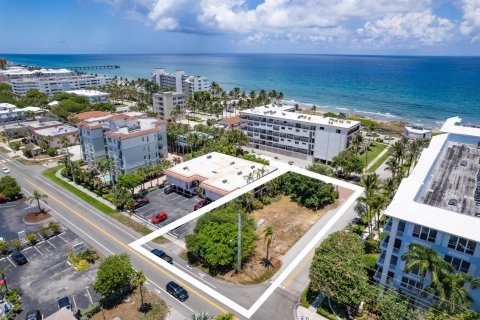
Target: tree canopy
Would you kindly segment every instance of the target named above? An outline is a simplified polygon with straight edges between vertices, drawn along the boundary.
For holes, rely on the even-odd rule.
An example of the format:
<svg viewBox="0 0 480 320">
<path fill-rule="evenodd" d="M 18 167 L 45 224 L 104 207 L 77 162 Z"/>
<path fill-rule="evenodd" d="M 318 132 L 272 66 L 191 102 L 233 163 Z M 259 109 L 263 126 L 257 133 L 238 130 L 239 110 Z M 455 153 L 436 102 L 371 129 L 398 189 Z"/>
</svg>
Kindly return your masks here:
<svg viewBox="0 0 480 320">
<path fill-rule="evenodd" d="M 310 269 L 310 289 L 316 292 L 320 292 L 324 295 L 328 296 L 339 303 L 355 306 L 361 302 L 366 293 L 368 286 L 368 275 L 362 263 L 362 258 L 364 251 L 364 246 L 357 234 L 340 231 L 332 234 L 326 239 L 322 243 L 316 250 Z"/>
<path fill-rule="evenodd" d="M 96 280 L 93 286 L 95 291 L 104 296 L 106 296 L 127 285 L 135 272 L 131 264 L 129 255 L 125 253 L 118 255 L 114 255 L 107 257 L 103 263 L 99 267 Z"/>
<path fill-rule="evenodd" d="M 237 221 L 237 213 L 233 208 L 228 207 L 214 210 L 206 214 L 199 219 L 194 230 L 193 234 L 186 236 L 187 249 L 199 257 L 210 267 L 211 271 L 225 270 L 234 267 L 237 262 L 237 236 L 238 232 Z M 252 252 L 255 246 L 256 238 L 254 218 L 242 211 L 242 236 L 241 255 L 242 259 L 248 258 Z"/>
<path fill-rule="evenodd" d="M 349 176 L 353 173 L 361 173 L 364 167 L 362 160 L 356 155 L 354 151 L 350 150 L 341 151 L 337 156 L 332 158 L 331 164 L 334 168 L 338 169 L 347 176 Z"/>
<path fill-rule="evenodd" d="M 10 176 L 5 176 L 0 179 L 0 194 L 2 194 L 6 197 L 8 198 L 13 197 L 17 195 L 21 192 L 21 188 L 18 184 L 15 178 L 14 178 Z"/>
</svg>

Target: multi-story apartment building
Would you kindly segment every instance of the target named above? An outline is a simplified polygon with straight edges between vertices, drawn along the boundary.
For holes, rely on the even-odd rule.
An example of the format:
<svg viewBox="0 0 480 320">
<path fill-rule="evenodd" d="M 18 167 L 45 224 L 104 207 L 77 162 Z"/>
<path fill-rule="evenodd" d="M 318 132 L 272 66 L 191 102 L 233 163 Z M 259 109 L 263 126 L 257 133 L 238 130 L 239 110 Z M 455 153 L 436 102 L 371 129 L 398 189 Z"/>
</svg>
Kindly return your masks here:
<svg viewBox="0 0 480 320">
<path fill-rule="evenodd" d="M 171 114 L 177 105 L 183 110 L 185 106 L 185 101 L 186 97 L 184 93 L 178 92 L 163 92 L 161 93 L 157 93 L 153 94 L 153 111 L 157 113 L 162 119 L 167 120 L 172 119 Z"/>
<path fill-rule="evenodd" d="M 108 102 L 109 100 L 109 93 L 99 91 L 95 90 L 89 90 L 82 89 L 78 90 L 74 90 L 66 91 L 67 93 L 74 94 L 80 96 L 86 97 L 89 101 L 92 105 L 93 104 Z"/>
<path fill-rule="evenodd" d="M 99 87 L 110 83 L 111 78 L 106 76 L 98 76 L 91 74 L 86 74 L 84 75 L 73 75 L 57 77 L 22 78 L 9 80 L 9 82 L 12 87 L 12 91 L 17 95 L 25 95 L 29 90 L 36 89 L 50 96 L 56 93 L 65 91 L 85 89 L 88 87 Z"/>
<path fill-rule="evenodd" d="M 97 161 L 106 157 L 114 159 L 115 165 L 115 171 L 118 175 L 134 171 L 141 167 L 159 162 L 167 157 L 166 124 L 161 120 L 156 118 L 136 117 L 117 114 L 119 115 L 102 115 L 98 117 L 88 118 L 78 124 L 83 159 L 87 162 L 89 167 L 94 166 Z"/>
<path fill-rule="evenodd" d="M 377 263 L 377 268 L 374 278 L 382 284 L 397 288 L 407 294 L 414 295 L 428 286 L 431 282 L 428 273 L 422 284 L 418 271 L 404 272 L 405 262 L 401 258 L 408 250 L 410 244 L 417 244 L 434 250 L 458 272 L 468 274 L 475 278 L 480 278 L 480 125 L 470 123 L 458 117 L 447 119 L 441 130 L 444 134 L 433 137 L 429 147 L 424 150 L 415 168 L 409 176 L 403 179 L 395 196 L 385 213 L 389 218 L 384 230 L 388 235 L 381 244 L 382 251 Z M 467 285 L 473 300 L 473 308 L 480 312 L 480 290 L 473 290 Z M 435 297 L 427 297 L 424 302 L 429 302 Z"/>
<path fill-rule="evenodd" d="M 164 68 L 156 68 L 152 75 L 152 79 L 163 89 L 174 90 L 177 92 L 184 93 L 188 97 L 193 97 L 195 92 L 204 91 L 209 91 L 211 85 L 207 78 L 202 76 L 196 76 L 186 75 L 184 70 L 178 70 L 173 73 L 166 72 Z"/>
<path fill-rule="evenodd" d="M 244 124 L 243 128 L 249 137 L 249 147 L 256 149 L 302 159 L 329 161 L 340 152 L 349 148 L 352 136 L 360 130 L 360 123 L 356 121 L 344 120 L 294 112 L 294 107 L 285 105 L 266 105 L 239 112 Z"/>
<path fill-rule="evenodd" d="M 30 70 L 27 68 L 19 66 L 12 66 L 0 71 L 0 82 L 4 82 L 8 83 L 12 80 L 17 79 L 21 79 L 53 77 L 60 77 L 73 76 L 74 72 L 70 70 L 66 69 L 38 69 Z"/>
<path fill-rule="evenodd" d="M 32 112 L 36 114 L 42 113 L 44 112 L 41 108 L 37 107 L 31 107 L 19 108 L 12 104 L 6 103 L 0 103 L 0 123 L 5 123 L 15 121 L 25 120 L 26 118 L 25 116 L 25 112 Z"/>
</svg>

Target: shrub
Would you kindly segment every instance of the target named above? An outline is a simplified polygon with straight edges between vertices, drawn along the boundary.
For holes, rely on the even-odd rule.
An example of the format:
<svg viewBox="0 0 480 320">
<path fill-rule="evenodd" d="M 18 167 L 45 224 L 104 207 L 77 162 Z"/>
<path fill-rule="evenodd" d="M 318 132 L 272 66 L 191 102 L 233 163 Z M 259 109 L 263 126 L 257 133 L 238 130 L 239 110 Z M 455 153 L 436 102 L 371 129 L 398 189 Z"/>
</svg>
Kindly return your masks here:
<svg viewBox="0 0 480 320">
<path fill-rule="evenodd" d="M 31 158 L 32 157 L 32 153 L 31 149 L 27 148 L 23 147 L 25 148 L 22 148 L 23 155 L 28 158 Z"/>
<path fill-rule="evenodd" d="M 32 245 L 35 245 L 37 242 L 37 238 L 35 234 L 29 234 L 25 236 L 26 240 Z"/>
<path fill-rule="evenodd" d="M 83 252 L 79 254 L 78 254 L 77 258 L 87 261 L 89 263 L 93 263 L 100 258 L 97 252 L 93 249 L 89 248 Z"/>
<path fill-rule="evenodd" d="M 15 251 L 19 251 L 21 249 L 22 245 L 21 241 L 18 239 L 14 239 L 10 241 L 10 245 L 14 248 Z"/>
<path fill-rule="evenodd" d="M 51 157 L 53 157 L 57 155 L 57 149 L 55 148 L 48 148 L 46 152 L 47 152 L 47 154 Z"/>
<path fill-rule="evenodd" d="M 375 270 L 377 258 L 378 258 L 377 254 L 366 254 L 362 256 L 362 261 L 364 265 L 367 270 Z"/>
<path fill-rule="evenodd" d="M 378 142 L 383 143 L 384 142 L 382 138 L 376 138 L 375 141 Z"/>
<path fill-rule="evenodd" d="M 57 234 L 60 233 L 61 226 L 60 225 L 58 222 L 53 222 L 53 221 L 48 223 L 47 228 L 50 229 L 53 234 Z"/>
<path fill-rule="evenodd" d="M 372 253 L 380 253 L 380 242 L 376 240 L 368 240 L 364 242 L 365 246 L 365 252 L 369 254 Z"/>
<path fill-rule="evenodd" d="M 22 144 L 18 141 L 12 141 L 12 143 L 11 141 L 9 145 L 14 151 L 18 151 L 20 149 L 21 145 Z"/>
<path fill-rule="evenodd" d="M 81 260 L 75 265 L 77 266 L 75 266 L 78 271 L 85 271 L 89 269 L 90 265 L 91 264 L 87 261 L 85 260 Z"/>
<path fill-rule="evenodd" d="M 263 196 L 259 199 L 264 205 L 268 205 L 272 203 L 272 198 L 267 196 Z"/>
<path fill-rule="evenodd" d="M 264 205 L 263 204 L 260 200 L 256 199 L 253 199 L 252 203 L 251 204 L 252 210 L 259 210 L 263 209 Z"/>
<path fill-rule="evenodd" d="M 50 232 L 51 232 L 50 228 L 45 226 L 45 227 L 40 228 L 38 231 L 39 234 L 44 238 L 48 238 L 50 236 Z"/>
<path fill-rule="evenodd" d="M 0 253 L 4 254 L 8 253 L 9 249 L 8 251 L 8 242 L 4 240 L 0 240 Z"/>
</svg>

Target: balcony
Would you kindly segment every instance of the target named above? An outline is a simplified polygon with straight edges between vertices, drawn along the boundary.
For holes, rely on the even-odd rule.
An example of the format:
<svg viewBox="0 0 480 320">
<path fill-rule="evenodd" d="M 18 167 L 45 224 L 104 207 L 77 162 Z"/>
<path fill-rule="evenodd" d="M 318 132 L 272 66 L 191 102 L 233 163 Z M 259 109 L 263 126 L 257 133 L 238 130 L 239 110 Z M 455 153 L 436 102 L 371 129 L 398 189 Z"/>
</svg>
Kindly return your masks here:
<svg viewBox="0 0 480 320">
<path fill-rule="evenodd" d="M 383 229 L 384 232 L 388 232 L 389 234 L 391 231 L 392 225 L 391 221 L 390 223 L 386 224 Z"/>
<path fill-rule="evenodd" d="M 396 235 L 399 237 L 403 237 L 404 232 L 399 230 L 397 230 Z"/>
<path fill-rule="evenodd" d="M 381 248 L 385 250 L 387 249 L 389 240 L 389 237 L 387 237 L 381 242 L 380 247 Z"/>
<path fill-rule="evenodd" d="M 374 280 L 378 282 L 380 281 L 382 274 L 382 268 L 380 267 L 379 269 L 378 267 L 373 277 Z"/>
</svg>

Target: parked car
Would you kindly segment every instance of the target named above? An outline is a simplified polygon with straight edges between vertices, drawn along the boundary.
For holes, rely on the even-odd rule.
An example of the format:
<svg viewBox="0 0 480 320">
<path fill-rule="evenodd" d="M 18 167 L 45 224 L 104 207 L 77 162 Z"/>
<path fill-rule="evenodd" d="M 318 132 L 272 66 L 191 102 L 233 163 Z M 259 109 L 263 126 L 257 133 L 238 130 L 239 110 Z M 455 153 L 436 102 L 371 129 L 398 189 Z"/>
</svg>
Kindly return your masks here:
<svg viewBox="0 0 480 320">
<path fill-rule="evenodd" d="M 173 264 L 173 259 L 169 256 L 163 251 L 159 249 L 154 249 L 150 252 L 161 258 L 167 262 L 171 264 Z"/>
<path fill-rule="evenodd" d="M 28 312 L 26 316 L 26 320 L 41 320 L 44 318 L 39 310 L 34 310 L 29 312 Z"/>
<path fill-rule="evenodd" d="M 165 194 L 169 194 L 175 191 L 176 191 L 176 187 L 172 185 L 170 185 L 164 188 L 164 192 Z"/>
<path fill-rule="evenodd" d="M 11 257 L 15 263 L 19 266 L 26 264 L 28 261 L 25 255 L 21 252 L 15 252 L 15 253 L 11 255 Z"/>
<path fill-rule="evenodd" d="M 389 141 L 394 140 L 394 137 L 390 136 L 384 136 L 384 140 Z"/>
<path fill-rule="evenodd" d="M 188 299 L 188 292 L 182 287 L 176 283 L 172 281 L 170 281 L 166 286 L 166 288 L 167 292 L 182 302 Z"/>
<path fill-rule="evenodd" d="M 149 199 L 146 197 L 142 197 L 137 199 L 136 199 L 133 204 L 133 209 L 136 209 L 141 207 L 149 203 Z"/>
<path fill-rule="evenodd" d="M 150 219 L 153 224 L 157 224 L 161 222 L 166 220 L 168 217 L 168 216 L 167 212 L 158 212 L 157 215 Z"/>
<path fill-rule="evenodd" d="M 6 174 L 10 173 L 10 170 L 8 168 L 4 167 L 2 168 L 1 169 L 2 173 Z"/>
<path fill-rule="evenodd" d="M 194 207 L 194 211 L 199 209 L 207 205 L 212 202 L 208 199 L 201 199 Z"/>
<path fill-rule="evenodd" d="M 64 297 L 58 300 L 58 308 L 60 309 L 65 308 L 71 311 L 72 309 L 70 301 L 68 297 Z"/>
</svg>

